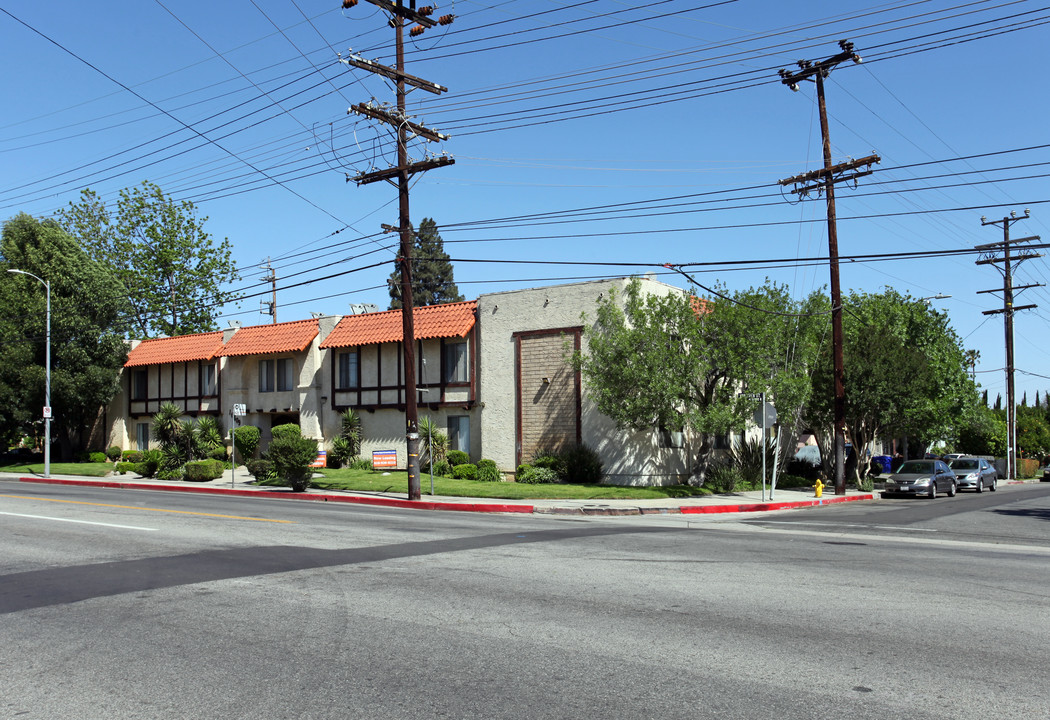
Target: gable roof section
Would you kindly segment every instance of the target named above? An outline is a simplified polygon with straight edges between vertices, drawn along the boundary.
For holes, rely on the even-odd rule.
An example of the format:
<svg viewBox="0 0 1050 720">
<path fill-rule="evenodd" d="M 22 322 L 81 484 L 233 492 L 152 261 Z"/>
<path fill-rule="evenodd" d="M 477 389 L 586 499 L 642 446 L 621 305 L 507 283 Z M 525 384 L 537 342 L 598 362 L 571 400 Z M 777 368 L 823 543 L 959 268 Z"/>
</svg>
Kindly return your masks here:
<svg viewBox="0 0 1050 720">
<path fill-rule="evenodd" d="M 403 318 L 401 309 L 384 312 L 345 316 L 321 344 L 321 349 L 398 342 L 403 341 Z M 465 337 L 475 325 L 476 300 L 413 308 L 414 332 L 416 339 Z"/>
<path fill-rule="evenodd" d="M 218 355 L 225 356 L 238 356 L 259 355 L 292 352 L 300 352 L 306 349 L 319 332 L 319 324 L 317 319 L 308 319 L 299 321 L 239 328 Z"/>
<path fill-rule="evenodd" d="M 223 335 L 222 331 L 142 340 L 130 353 L 124 367 L 134 367 L 201 360 L 211 360 L 221 351 L 223 343 Z"/>
</svg>

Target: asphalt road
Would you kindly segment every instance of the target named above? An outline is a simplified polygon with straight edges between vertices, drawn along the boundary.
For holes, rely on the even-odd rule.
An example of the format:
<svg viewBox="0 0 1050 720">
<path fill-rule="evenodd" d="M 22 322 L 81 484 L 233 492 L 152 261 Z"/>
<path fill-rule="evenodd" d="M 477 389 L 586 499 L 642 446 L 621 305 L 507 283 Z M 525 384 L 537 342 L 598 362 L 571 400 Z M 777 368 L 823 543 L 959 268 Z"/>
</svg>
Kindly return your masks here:
<svg viewBox="0 0 1050 720">
<path fill-rule="evenodd" d="M 1044 664 L 1050 633 L 1048 592 L 1050 487 L 1003 487 L 995 494 L 840 505 L 730 520 L 661 516 L 630 518 L 561 518 L 440 513 L 150 492 L 0 484 L 0 718 L 879 718 L 1046 718 L 1050 699 Z"/>
</svg>

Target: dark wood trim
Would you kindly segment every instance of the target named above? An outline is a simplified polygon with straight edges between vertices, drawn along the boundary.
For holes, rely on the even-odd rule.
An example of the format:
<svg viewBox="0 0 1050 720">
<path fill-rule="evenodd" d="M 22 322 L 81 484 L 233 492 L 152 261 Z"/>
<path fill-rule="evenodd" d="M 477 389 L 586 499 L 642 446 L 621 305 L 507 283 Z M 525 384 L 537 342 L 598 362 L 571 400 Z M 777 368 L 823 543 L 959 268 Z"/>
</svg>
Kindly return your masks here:
<svg viewBox="0 0 1050 720">
<path fill-rule="evenodd" d="M 525 338 L 537 336 L 541 336 L 559 334 L 571 334 L 582 333 L 584 326 L 570 326 L 561 328 L 524 331 L 512 333 L 512 338 Z"/>
<path fill-rule="evenodd" d="M 515 344 L 514 351 L 515 355 L 514 366 L 515 401 L 515 469 L 522 464 L 523 420 L 521 361 L 521 342 L 522 336 L 516 333 L 511 336 Z"/>
<path fill-rule="evenodd" d="M 577 369 L 574 374 L 576 409 L 576 441 L 578 445 L 582 443 L 582 385 L 581 372 Z M 578 354 L 581 350 L 582 344 L 582 329 L 576 332 L 574 339 L 574 351 Z"/>
</svg>

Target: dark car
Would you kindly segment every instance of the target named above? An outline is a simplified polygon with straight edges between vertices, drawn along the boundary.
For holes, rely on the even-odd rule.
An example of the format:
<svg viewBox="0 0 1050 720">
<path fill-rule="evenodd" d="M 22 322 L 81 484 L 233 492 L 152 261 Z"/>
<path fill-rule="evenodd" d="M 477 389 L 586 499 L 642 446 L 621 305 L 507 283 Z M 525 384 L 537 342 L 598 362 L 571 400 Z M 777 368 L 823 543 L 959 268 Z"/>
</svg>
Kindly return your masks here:
<svg viewBox="0 0 1050 720">
<path fill-rule="evenodd" d="M 973 489 L 979 493 L 986 487 L 993 492 L 997 489 L 997 471 L 986 459 L 964 456 L 950 461 L 949 466 L 955 473 L 958 489 Z"/>
<path fill-rule="evenodd" d="M 882 495 L 925 495 L 934 499 L 940 491 L 951 497 L 956 494 L 957 486 L 956 474 L 941 460 L 924 459 L 920 460 L 909 460 L 902 463 L 895 472 L 888 477 Z"/>
</svg>

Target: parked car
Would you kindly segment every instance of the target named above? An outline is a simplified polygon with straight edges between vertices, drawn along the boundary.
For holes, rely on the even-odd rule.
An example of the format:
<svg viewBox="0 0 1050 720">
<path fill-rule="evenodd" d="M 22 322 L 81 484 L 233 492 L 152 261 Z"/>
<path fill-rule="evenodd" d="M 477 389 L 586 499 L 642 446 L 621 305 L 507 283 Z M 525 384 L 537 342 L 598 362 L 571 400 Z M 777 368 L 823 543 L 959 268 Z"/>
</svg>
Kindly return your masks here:
<svg viewBox="0 0 1050 720">
<path fill-rule="evenodd" d="M 951 461 L 948 466 L 954 471 L 958 489 L 973 489 L 980 494 L 986 487 L 992 491 L 997 490 L 997 480 L 998 472 L 988 461 L 982 458 L 970 457 L 960 457 Z"/>
<path fill-rule="evenodd" d="M 1041 482 L 1050 482 L 1050 466 L 1043 468 Z"/>
<path fill-rule="evenodd" d="M 938 492 L 943 492 L 950 497 L 956 495 L 957 481 L 955 473 L 944 461 L 929 459 L 904 461 L 896 472 L 888 477 L 882 495 L 925 495 L 934 499 Z"/>
</svg>

